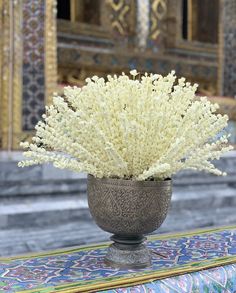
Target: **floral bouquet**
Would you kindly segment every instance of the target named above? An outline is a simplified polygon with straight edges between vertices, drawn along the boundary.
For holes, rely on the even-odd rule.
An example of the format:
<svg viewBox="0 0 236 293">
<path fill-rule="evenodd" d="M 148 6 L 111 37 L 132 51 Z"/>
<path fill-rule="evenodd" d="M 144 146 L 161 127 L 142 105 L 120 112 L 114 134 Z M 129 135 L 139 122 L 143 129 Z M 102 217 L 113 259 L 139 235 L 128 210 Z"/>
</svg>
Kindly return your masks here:
<svg viewBox="0 0 236 293">
<path fill-rule="evenodd" d="M 217 175 L 226 175 L 212 165 L 211 160 L 218 159 L 223 153 L 233 149 L 228 144 L 228 136 L 224 135 L 217 139 L 217 134 L 227 126 L 228 116 L 215 113 L 219 105 L 210 103 L 206 97 L 196 98 L 197 84 L 192 85 L 183 78 L 177 79 L 173 71 L 165 77 L 155 74 L 147 74 L 141 75 L 135 70 L 131 70 L 131 78 L 125 74 L 112 76 L 108 75 L 106 80 L 96 76 L 86 79 L 86 84 L 83 88 L 73 87 L 65 87 L 63 96 L 54 96 L 53 105 L 46 107 L 46 112 L 36 126 L 36 134 L 31 143 L 24 142 L 20 145 L 27 150 L 24 154 L 26 160 L 19 163 L 20 167 L 51 162 L 57 168 L 66 168 L 78 172 L 87 172 L 97 178 L 118 178 L 134 180 L 163 180 L 184 169 L 204 170 Z"/>
</svg>

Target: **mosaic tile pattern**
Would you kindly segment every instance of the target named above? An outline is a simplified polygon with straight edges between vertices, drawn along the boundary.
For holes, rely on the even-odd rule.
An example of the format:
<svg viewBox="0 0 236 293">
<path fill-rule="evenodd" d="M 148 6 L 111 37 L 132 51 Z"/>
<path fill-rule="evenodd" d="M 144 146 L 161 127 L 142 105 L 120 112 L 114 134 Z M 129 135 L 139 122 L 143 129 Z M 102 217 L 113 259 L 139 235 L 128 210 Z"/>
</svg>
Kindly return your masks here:
<svg viewBox="0 0 236 293">
<path fill-rule="evenodd" d="M 22 110 L 23 130 L 33 130 L 35 125 L 40 119 L 44 109 L 45 100 L 44 99 L 45 86 L 44 73 L 44 30 L 45 0 L 23 0 L 23 87 Z"/>
<path fill-rule="evenodd" d="M 153 236 L 148 242 L 148 246 L 150 250 L 156 252 L 152 256 L 152 266 L 144 269 L 120 269 L 111 267 L 104 263 L 104 257 L 106 253 L 107 244 L 101 244 L 92 246 L 69 249 L 59 252 L 54 251 L 34 256 L 23 257 L 23 256 L 10 259 L 0 259 L 0 292 L 6 292 L 11 293 L 31 290 L 30 292 L 40 293 L 53 292 L 68 292 L 73 289 L 73 292 L 98 292 L 112 287 L 121 288 L 130 284 L 135 283 L 141 285 L 146 282 L 145 286 L 135 286 L 134 289 L 114 289 L 107 292 L 184 292 L 188 293 L 193 292 L 219 292 L 222 287 L 228 289 L 232 287 L 236 290 L 235 286 L 236 284 L 236 227 L 230 227 L 176 235 Z M 217 284 L 212 281 L 212 278 L 220 284 L 218 291 L 210 291 Z M 151 289 L 159 287 L 163 290 L 159 291 L 148 291 Z M 193 287 L 193 282 L 197 287 L 196 291 L 189 290 Z M 192 276 L 203 269 L 205 269 L 200 275 Z M 176 288 L 180 290 L 175 291 L 167 290 L 169 288 Z M 197 291 L 204 286 L 207 291 Z M 216 270 L 211 268 L 215 266 L 219 267 Z M 161 278 L 163 281 L 156 281 Z M 157 251 L 160 255 L 156 255 Z"/>
<path fill-rule="evenodd" d="M 236 65 L 235 61 L 236 57 L 236 17 L 235 19 L 236 11 L 236 0 L 223 0 L 224 7 L 223 12 L 223 37 L 222 35 L 223 41 L 223 54 L 224 58 L 223 69 L 223 94 L 226 96 L 236 96 L 236 90 L 235 86 L 236 82 Z"/>
<path fill-rule="evenodd" d="M 184 293 L 219 292 L 217 293 L 224 292 L 230 293 L 231 292 L 235 292 L 236 286 L 236 264 L 232 264 L 224 267 L 219 267 L 198 272 L 178 276 L 161 280 L 158 280 L 148 283 L 125 288 L 114 289 L 102 291 L 100 293 L 155 293 Z"/>
<path fill-rule="evenodd" d="M 179 62 L 179 60 L 171 60 L 167 57 L 156 59 L 155 57 L 135 56 L 133 57 L 116 54 L 118 55 L 112 55 L 114 54 L 107 55 L 102 52 L 96 52 L 88 50 L 80 49 L 79 54 L 77 49 L 73 48 L 66 48 L 58 47 L 58 61 L 60 66 L 69 66 L 73 67 L 82 68 L 86 66 L 91 66 L 91 64 L 95 64 L 95 59 L 101 67 L 108 67 L 113 71 L 117 70 L 118 71 L 122 70 L 123 68 L 127 68 L 131 70 L 135 68 L 140 71 L 150 71 L 157 72 L 161 74 L 166 74 L 174 68 L 178 76 L 187 76 L 200 77 L 208 81 L 215 80 L 217 79 L 217 66 L 211 66 L 203 64 L 204 63 L 195 64 Z"/>
</svg>

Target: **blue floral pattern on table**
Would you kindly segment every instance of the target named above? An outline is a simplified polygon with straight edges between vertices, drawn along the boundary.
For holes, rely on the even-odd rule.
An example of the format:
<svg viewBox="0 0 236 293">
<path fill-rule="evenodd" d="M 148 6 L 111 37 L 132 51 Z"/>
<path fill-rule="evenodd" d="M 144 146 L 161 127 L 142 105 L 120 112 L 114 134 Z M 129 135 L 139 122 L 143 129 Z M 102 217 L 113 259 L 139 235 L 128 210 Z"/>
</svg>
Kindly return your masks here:
<svg viewBox="0 0 236 293">
<path fill-rule="evenodd" d="M 131 287 L 114 289 L 102 291 L 98 291 L 101 293 L 155 293 L 195 293 L 232 293 L 236 291 L 236 264 L 232 264 L 224 267 L 219 267 L 189 274 L 186 274 L 169 278 Z"/>
<path fill-rule="evenodd" d="M 32 256 L 26 256 L 4 259 L 0 258 L 0 292 L 6 292 L 10 293 L 24 291 L 43 293 L 56 291 L 61 292 L 99 292 L 149 292 L 231 292 L 232 287 L 236 292 L 236 227 L 229 227 L 204 231 L 171 235 L 152 236 L 147 243 L 152 253 L 152 266 L 144 269 L 129 270 L 113 268 L 104 263 L 104 258 L 108 244 L 99 244 L 91 246 L 50 252 Z M 114 287 L 119 289 L 109 289 Z"/>
</svg>

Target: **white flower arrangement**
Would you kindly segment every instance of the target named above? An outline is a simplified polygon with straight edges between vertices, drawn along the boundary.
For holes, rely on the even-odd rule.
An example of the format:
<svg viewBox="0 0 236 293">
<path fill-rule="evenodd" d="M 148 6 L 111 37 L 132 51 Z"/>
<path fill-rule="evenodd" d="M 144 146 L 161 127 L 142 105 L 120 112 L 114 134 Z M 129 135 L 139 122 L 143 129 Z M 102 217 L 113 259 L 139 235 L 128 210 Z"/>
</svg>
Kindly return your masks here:
<svg viewBox="0 0 236 293">
<path fill-rule="evenodd" d="M 65 87 L 63 97 L 55 95 L 53 99 L 53 105 L 46 107 L 46 114 L 42 115 L 43 119 L 36 126 L 36 133 L 32 143 L 25 142 L 20 145 L 27 150 L 24 155 L 27 159 L 17 164 L 21 167 L 50 162 L 56 167 L 62 169 L 66 168 L 78 172 L 86 172 L 98 177 L 124 178 L 134 180 L 163 180 L 184 169 L 204 170 L 217 175 L 227 175 L 214 167 L 210 161 L 219 158 L 223 153 L 233 149 L 228 144 L 228 136 L 224 135 L 216 140 L 216 135 L 227 126 L 228 116 L 215 113 L 219 105 L 210 103 L 205 96 L 197 100 L 195 95 L 197 84 L 192 85 L 183 78 L 177 79 L 173 71 L 165 77 L 155 74 L 146 74 L 142 76 L 135 70 L 130 71 L 132 78 L 124 74 L 120 76 L 107 76 L 107 81 L 96 76 L 86 79 L 86 84 L 83 88 L 73 87 Z"/>
</svg>

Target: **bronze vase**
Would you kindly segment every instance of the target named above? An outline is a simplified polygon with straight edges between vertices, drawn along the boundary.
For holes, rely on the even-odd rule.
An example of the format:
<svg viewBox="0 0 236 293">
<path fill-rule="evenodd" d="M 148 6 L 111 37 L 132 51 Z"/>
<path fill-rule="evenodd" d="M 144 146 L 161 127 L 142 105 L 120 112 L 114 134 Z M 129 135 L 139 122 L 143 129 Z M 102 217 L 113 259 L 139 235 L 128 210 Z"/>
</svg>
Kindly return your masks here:
<svg viewBox="0 0 236 293">
<path fill-rule="evenodd" d="M 166 217 L 172 194 L 172 184 L 171 179 L 162 181 L 134 181 L 130 180 L 106 178 L 100 179 L 96 178 L 88 174 L 88 202 L 91 214 L 98 226 L 102 229 L 113 234 L 111 239 L 114 243 L 109 246 L 105 261 L 111 265 L 118 267 L 130 268 L 141 267 L 148 267 L 151 263 L 151 258 L 149 250 L 144 243 L 145 239 L 144 235 L 152 232 L 161 226 Z"/>
</svg>

